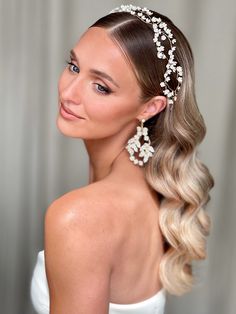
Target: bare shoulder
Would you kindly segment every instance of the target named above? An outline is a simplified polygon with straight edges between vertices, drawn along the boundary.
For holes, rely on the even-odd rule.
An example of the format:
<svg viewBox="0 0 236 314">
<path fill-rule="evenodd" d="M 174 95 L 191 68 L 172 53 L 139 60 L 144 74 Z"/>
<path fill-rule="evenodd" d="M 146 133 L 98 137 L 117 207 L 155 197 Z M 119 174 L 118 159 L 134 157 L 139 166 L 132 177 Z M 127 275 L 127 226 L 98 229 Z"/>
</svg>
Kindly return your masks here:
<svg viewBox="0 0 236 314">
<path fill-rule="evenodd" d="M 99 231 L 99 226 L 103 229 L 105 227 L 109 228 L 114 211 L 117 205 L 117 191 L 114 186 L 105 182 L 98 182 L 69 192 L 63 195 L 54 201 L 52 203 L 47 209 L 45 219 L 45 223 L 53 224 L 60 223 L 71 223 L 73 220 L 73 224 L 83 224 L 79 227 L 91 228 L 96 227 L 97 234 Z"/>
<path fill-rule="evenodd" d="M 45 253 L 46 271 L 50 293 L 50 313 L 55 314 L 66 313 L 95 313 L 97 308 L 101 309 L 101 313 L 107 313 L 109 301 L 109 294 L 110 280 L 117 240 L 117 235 L 114 227 L 115 221 L 112 212 L 110 197 L 106 197 L 106 193 L 105 186 L 98 184 L 90 185 L 67 193 L 53 202 L 47 210 L 45 217 Z"/>
</svg>

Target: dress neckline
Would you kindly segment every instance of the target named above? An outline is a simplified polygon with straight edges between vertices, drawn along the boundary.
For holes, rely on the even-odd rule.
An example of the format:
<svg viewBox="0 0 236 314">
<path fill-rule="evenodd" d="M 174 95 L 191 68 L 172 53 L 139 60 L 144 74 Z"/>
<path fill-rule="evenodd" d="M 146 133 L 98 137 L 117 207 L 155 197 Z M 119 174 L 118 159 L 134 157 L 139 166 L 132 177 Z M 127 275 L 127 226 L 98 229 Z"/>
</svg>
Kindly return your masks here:
<svg viewBox="0 0 236 314">
<path fill-rule="evenodd" d="M 116 309 L 120 309 L 129 308 L 131 309 L 145 306 L 147 303 L 157 302 L 157 300 L 161 300 L 165 301 L 166 291 L 164 288 L 161 288 L 158 292 L 149 298 L 143 300 L 135 303 L 129 303 L 123 304 L 125 303 L 117 303 L 109 302 L 110 308 Z M 44 250 L 42 250 L 37 253 L 42 256 L 44 265 L 45 265 L 45 259 Z"/>
<path fill-rule="evenodd" d="M 158 292 L 149 298 L 143 300 L 135 303 L 126 303 L 128 304 L 121 303 L 123 304 L 109 302 L 113 309 L 118 308 L 137 307 L 144 306 L 148 303 L 153 302 L 155 299 L 155 302 L 160 299 L 164 299 L 166 293 L 164 288 L 161 288 Z"/>
</svg>

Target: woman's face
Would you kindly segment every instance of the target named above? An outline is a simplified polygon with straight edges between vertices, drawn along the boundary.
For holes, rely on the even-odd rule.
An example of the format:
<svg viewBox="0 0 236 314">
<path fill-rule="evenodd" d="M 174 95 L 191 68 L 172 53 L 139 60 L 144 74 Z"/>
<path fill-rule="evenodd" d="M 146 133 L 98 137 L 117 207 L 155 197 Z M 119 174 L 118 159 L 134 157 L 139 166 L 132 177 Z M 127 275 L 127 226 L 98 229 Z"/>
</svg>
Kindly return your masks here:
<svg viewBox="0 0 236 314">
<path fill-rule="evenodd" d="M 68 136 L 86 139 L 96 139 L 110 136 L 120 131 L 129 123 L 133 124 L 141 108 L 139 96 L 141 92 L 132 69 L 130 65 L 119 47 L 108 35 L 106 30 L 98 27 L 92 27 L 86 31 L 74 48 L 71 57 L 70 64 L 65 68 L 59 80 L 58 86 L 59 98 L 59 112 L 57 120 L 57 125 L 61 132 Z"/>
</svg>

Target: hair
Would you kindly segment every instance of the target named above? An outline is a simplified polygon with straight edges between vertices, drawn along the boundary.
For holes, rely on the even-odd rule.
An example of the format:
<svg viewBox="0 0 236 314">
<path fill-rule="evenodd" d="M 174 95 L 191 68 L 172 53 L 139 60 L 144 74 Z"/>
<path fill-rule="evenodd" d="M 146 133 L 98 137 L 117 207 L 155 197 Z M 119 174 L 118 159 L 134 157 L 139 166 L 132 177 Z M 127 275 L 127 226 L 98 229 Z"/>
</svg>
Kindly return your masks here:
<svg viewBox="0 0 236 314">
<path fill-rule="evenodd" d="M 171 30 L 176 42 L 175 58 L 183 70 L 183 81 L 172 109 L 168 105 L 160 112 L 146 121 L 144 125 L 148 127 L 151 143 L 155 151 L 153 156 L 144 166 L 146 180 L 156 192 L 160 201 L 159 220 L 159 225 L 163 238 L 164 253 L 160 262 L 160 279 L 168 294 L 181 295 L 189 291 L 195 283 L 192 264 L 193 260 L 201 260 L 206 258 L 206 239 L 210 231 L 210 218 L 205 209 L 210 199 L 209 191 L 214 185 L 214 180 L 208 169 L 199 159 L 197 149 L 206 134 L 206 127 L 196 101 L 194 75 L 194 62 L 192 50 L 185 36 L 173 23 L 169 18 L 152 10 L 153 16 L 161 18 Z M 145 23 L 138 18 L 126 12 L 120 12 L 106 15 L 89 27 L 100 27 L 106 29 L 109 35 L 121 48 L 132 66 L 141 90 L 140 101 L 145 102 L 158 95 L 164 95 L 160 85 L 165 72 L 166 60 L 157 59 L 155 44 L 153 42 L 153 29 L 151 24 Z M 175 90 L 177 80 L 172 77 L 168 84 Z"/>
</svg>

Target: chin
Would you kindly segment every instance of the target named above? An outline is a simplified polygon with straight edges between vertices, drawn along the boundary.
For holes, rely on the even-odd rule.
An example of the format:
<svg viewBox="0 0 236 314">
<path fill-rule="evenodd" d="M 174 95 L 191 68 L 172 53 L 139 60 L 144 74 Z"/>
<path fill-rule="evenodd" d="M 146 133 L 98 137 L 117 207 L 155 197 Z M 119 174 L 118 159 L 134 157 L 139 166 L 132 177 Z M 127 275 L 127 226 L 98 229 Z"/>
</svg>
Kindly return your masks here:
<svg viewBox="0 0 236 314">
<path fill-rule="evenodd" d="M 64 135 L 68 137 L 77 138 L 83 138 L 83 134 L 82 133 L 83 131 L 78 125 L 74 124 L 73 126 L 73 124 L 69 122 L 64 120 L 59 114 L 56 121 L 56 125 L 59 131 Z M 79 130 L 80 128 L 81 130 L 81 131 Z"/>
</svg>

